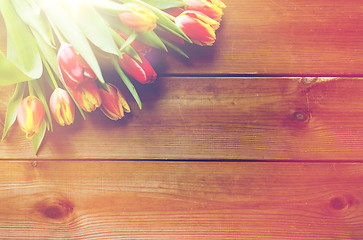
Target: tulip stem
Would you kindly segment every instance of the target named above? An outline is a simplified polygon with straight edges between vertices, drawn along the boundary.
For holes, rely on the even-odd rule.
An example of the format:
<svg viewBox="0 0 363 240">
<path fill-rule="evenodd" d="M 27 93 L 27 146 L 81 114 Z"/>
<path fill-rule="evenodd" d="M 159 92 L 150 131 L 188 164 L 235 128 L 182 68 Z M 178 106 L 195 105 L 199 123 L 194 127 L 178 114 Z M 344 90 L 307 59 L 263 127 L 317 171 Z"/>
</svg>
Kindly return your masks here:
<svg viewBox="0 0 363 240">
<path fill-rule="evenodd" d="M 30 80 L 29 82 L 28 80 L 28 86 L 29 96 L 35 96 L 34 90 L 32 86 L 30 85 L 32 85 Z"/>
</svg>

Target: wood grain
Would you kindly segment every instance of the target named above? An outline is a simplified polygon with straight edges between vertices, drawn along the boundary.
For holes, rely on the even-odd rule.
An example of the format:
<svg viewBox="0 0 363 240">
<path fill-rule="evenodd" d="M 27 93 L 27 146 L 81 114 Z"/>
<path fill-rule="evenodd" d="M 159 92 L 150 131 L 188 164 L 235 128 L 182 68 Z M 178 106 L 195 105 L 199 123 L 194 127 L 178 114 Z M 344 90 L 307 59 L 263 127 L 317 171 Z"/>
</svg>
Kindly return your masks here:
<svg viewBox="0 0 363 240">
<path fill-rule="evenodd" d="M 4 239 L 243 239 L 318 239 L 343 239 L 356 240 L 361 239 L 363 219 L 361 213 L 362 209 L 363 193 L 360 183 L 363 179 L 363 164 L 342 164 L 270 163 L 162 162 L 97 162 L 93 161 L 75 162 L 54 161 L 48 162 L 39 161 L 35 163 L 29 162 L 0 162 L 0 191 L 0 237 Z"/>
<path fill-rule="evenodd" d="M 138 110 L 131 97 L 127 96 L 134 112 L 121 121 L 115 122 L 107 119 L 99 110 L 87 116 L 87 120 L 83 121 L 79 115 L 75 124 L 65 128 L 56 127 L 54 133 L 48 133 L 37 157 L 41 159 L 217 159 L 270 160 L 362 160 L 363 130 L 362 126 L 363 114 L 363 78 L 343 78 L 314 85 L 306 85 L 299 78 L 176 78 L 160 78 L 155 84 L 147 86 L 138 86 L 144 107 L 142 111 Z M 34 159 L 31 144 L 16 125 L 10 131 L 8 137 L 0 146 L 1 159 Z M 7 100 L 2 100 L 0 113 L 3 120 Z M 8 98 L 12 93 L 1 88 L 1 96 Z"/>
<path fill-rule="evenodd" d="M 187 46 L 186 50 L 190 56 L 190 61 L 185 61 L 174 56 L 155 54 L 149 57 L 160 74 L 246 74 L 301 75 L 342 75 L 346 74 L 362 76 L 363 54 L 363 24 L 362 5 L 360 1 L 290 0 L 224 0 L 227 6 L 221 27 L 217 32 L 217 40 L 215 46 L 209 47 Z M 5 39 L 5 28 L 0 19 L 0 48 L 4 49 Z"/>
<path fill-rule="evenodd" d="M 232 0 L 224 0 L 227 6 L 220 30 L 217 31 L 217 40 L 215 46 L 210 48 L 193 47 L 186 49 L 192 59 L 187 63 L 167 57 L 166 73 L 215 74 L 271 74 L 283 76 L 287 74 L 292 75 L 334 75 L 349 74 L 362 76 L 363 34 L 363 26 L 362 3 L 358 1 L 292 0 L 246 0 L 242 1 Z"/>
</svg>

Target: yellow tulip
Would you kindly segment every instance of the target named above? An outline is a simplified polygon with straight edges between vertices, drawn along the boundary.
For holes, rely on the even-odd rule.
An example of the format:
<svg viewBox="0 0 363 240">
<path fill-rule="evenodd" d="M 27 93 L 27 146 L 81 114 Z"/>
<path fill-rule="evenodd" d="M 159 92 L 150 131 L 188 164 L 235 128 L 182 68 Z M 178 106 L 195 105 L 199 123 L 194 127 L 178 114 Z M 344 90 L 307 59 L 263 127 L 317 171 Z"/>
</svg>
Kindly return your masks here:
<svg viewBox="0 0 363 240">
<path fill-rule="evenodd" d="M 122 5 L 128 10 L 126 10 L 121 12 L 119 16 L 123 24 L 124 24 L 128 27 L 138 32 L 146 32 L 151 31 L 156 27 L 157 23 L 157 16 L 151 10 L 144 6 L 136 3 L 126 3 Z"/>
<path fill-rule="evenodd" d="M 39 99 L 34 96 L 29 96 L 25 98 L 24 98 L 20 104 L 18 108 L 17 115 L 17 120 L 22 131 L 26 133 L 26 137 L 27 139 L 31 139 L 39 130 L 43 120 L 45 114 L 45 110 L 43 105 Z"/>
<path fill-rule="evenodd" d="M 75 109 L 73 101 L 67 91 L 64 90 L 60 88 L 56 88 L 58 89 L 55 89 L 50 98 L 50 109 L 53 116 L 57 123 L 62 126 L 69 125 L 73 123 L 74 121 L 75 113 Z"/>
</svg>

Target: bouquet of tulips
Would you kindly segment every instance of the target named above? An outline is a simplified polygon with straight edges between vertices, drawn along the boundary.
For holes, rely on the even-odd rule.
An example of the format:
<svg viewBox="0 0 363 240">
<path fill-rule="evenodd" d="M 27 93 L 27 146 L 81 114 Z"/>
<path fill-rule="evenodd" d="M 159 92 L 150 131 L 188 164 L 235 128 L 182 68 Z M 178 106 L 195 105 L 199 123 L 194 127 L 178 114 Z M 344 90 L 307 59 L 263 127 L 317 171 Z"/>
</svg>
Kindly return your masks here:
<svg viewBox="0 0 363 240">
<path fill-rule="evenodd" d="M 85 112 L 91 112 L 100 108 L 105 115 L 113 120 L 121 119 L 131 109 L 117 85 L 105 82 L 98 59 L 107 59 L 119 74 L 121 81 L 131 93 L 141 110 L 142 105 L 132 81 L 148 84 L 156 80 L 157 74 L 145 56 L 154 49 L 166 51 L 171 49 L 187 58 L 180 45 L 193 44 L 204 46 L 212 46 L 216 39 L 215 32 L 219 27 L 225 5 L 219 0 L 66 0 L 0 0 L 0 12 L 6 27 L 6 52 L 0 52 L 0 86 L 15 84 L 15 91 L 8 104 L 5 120 L 2 141 L 6 136 L 8 131 L 16 120 L 27 138 L 31 140 L 36 154 L 47 130 L 53 131 L 52 118 L 61 126 L 73 124 L 77 108 L 85 119 Z"/>
</svg>

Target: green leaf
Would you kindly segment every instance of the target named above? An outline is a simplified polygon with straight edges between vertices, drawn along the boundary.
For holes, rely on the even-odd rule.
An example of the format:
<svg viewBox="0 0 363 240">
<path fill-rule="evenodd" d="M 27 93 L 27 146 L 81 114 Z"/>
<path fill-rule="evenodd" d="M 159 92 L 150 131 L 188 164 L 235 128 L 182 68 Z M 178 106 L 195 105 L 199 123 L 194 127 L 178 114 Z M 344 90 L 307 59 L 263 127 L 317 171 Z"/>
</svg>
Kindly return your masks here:
<svg viewBox="0 0 363 240">
<path fill-rule="evenodd" d="M 181 7 L 185 6 L 185 3 L 181 0 L 167 0 L 169 1 L 161 0 L 142 0 L 145 2 L 159 9 L 166 9 L 174 7 Z"/>
<path fill-rule="evenodd" d="M 33 136 L 31 140 L 32 142 L 33 150 L 35 155 L 37 155 L 39 149 L 45 135 L 46 129 L 46 125 L 45 121 L 43 121 L 38 132 Z"/>
<path fill-rule="evenodd" d="M 181 49 L 176 45 L 169 41 L 165 39 L 161 40 L 166 44 L 166 46 L 172 49 L 176 52 L 180 54 L 182 56 L 187 59 L 189 59 L 189 56 Z"/>
<path fill-rule="evenodd" d="M 45 42 L 51 46 L 53 45 L 52 42 L 52 37 L 50 32 L 47 26 L 45 19 L 43 19 L 40 13 L 40 9 L 35 5 L 30 2 L 32 1 L 26 0 L 12 0 L 12 3 L 19 17 L 28 25 L 40 35 Z"/>
<path fill-rule="evenodd" d="M 2 141 L 4 140 L 6 136 L 8 131 L 14 123 L 16 119 L 18 107 L 21 102 L 23 98 L 24 92 L 26 87 L 26 83 L 18 83 L 16 86 L 15 90 L 13 95 L 9 101 L 7 108 L 5 119 L 4 128 L 1 142 Z"/>
<path fill-rule="evenodd" d="M 0 0 L 0 10 L 4 19 L 7 31 L 7 58 L 26 75 L 32 79 L 36 79 L 40 77 L 42 73 L 42 63 L 40 57 L 39 51 L 35 40 L 30 30 L 26 24 L 20 19 L 9 0 Z"/>
<path fill-rule="evenodd" d="M 76 22 L 85 35 L 93 44 L 99 48 L 104 51 L 112 54 L 119 55 L 119 51 L 116 44 L 113 39 L 108 27 L 105 23 L 101 16 L 97 13 L 93 7 L 83 2 L 80 3 L 75 11 L 71 11 L 74 18 Z"/>
<path fill-rule="evenodd" d="M 56 49 L 53 47 L 47 44 L 40 36 L 37 32 L 33 32 L 34 35 L 38 43 L 39 47 L 41 50 L 41 55 L 43 58 L 41 59 L 45 59 L 54 72 L 55 74 L 56 72 L 57 77 L 60 78 L 60 76 L 59 74 L 56 60 L 57 56 Z"/>
<path fill-rule="evenodd" d="M 137 40 L 152 47 L 163 50 L 163 51 L 168 52 L 167 48 L 166 47 L 162 41 L 154 31 L 149 31 L 151 32 L 143 32 L 139 34 Z"/>
<path fill-rule="evenodd" d="M 132 32 L 128 37 L 126 41 L 122 45 L 120 49 L 121 53 L 126 47 L 130 46 L 131 43 L 136 39 L 137 35 L 136 31 L 132 31 Z"/>
<path fill-rule="evenodd" d="M 0 50 L 0 86 L 4 86 L 26 81 L 31 80 L 32 78 L 26 75 L 18 68 L 4 56 L 4 55 Z"/>
<path fill-rule="evenodd" d="M 154 31 L 149 31 L 151 32 L 139 32 L 137 35 L 137 36 L 136 40 L 147 45 L 155 48 L 160 49 L 167 52 L 167 49 L 163 42 L 161 40 Z M 119 24 L 117 27 L 118 30 L 130 36 L 130 35 L 132 32 L 132 30 L 131 30 L 127 27 L 125 25 Z"/>
<path fill-rule="evenodd" d="M 48 18 L 57 28 L 69 42 L 80 54 L 89 65 L 92 69 L 98 78 L 99 82 L 105 86 L 105 83 L 100 67 L 93 51 L 87 39 L 79 28 L 72 19 L 68 12 L 61 6 L 57 0 L 48 1 L 50 0 L 37 0 L 41 5 L 42 9 L 46 14 Z"/>
<path fill-rule="evenodd" d="M 129 56 L 135 59 L 140 62 L 142 62 L 141 59 L 138 54 L 131 46 L 127 46 L 124 50 Z M 125 41 L 117 32 L 110 28 L 110 31 L 112 35 L 115 40 L 115 41 L 119 46 L 123 46 L 125 43 Z"/>
<path fill-rule="evenodd" d="M 123 71 L 119 65 L 117 60 L 114 56 L 112 59 L 112 62 L 117 72 L 123 81 L 130 92 L 132 94 L 140 109 L 142 109 L 142 104 L 137 92 L 135 88 L 129 79 Z"/>
<path fill-rule="evenodd" d="M 107 11 L 109 13 L 113 13 L 113 15 L 118 15 L 120 12 L 125 10 L 125 9 L 122 4 L 119 4 L 115 2 L 107 0 L 89 0 L 89 1 L 94 7 L 99 8 L 100 8 Z"/>
</svg>

